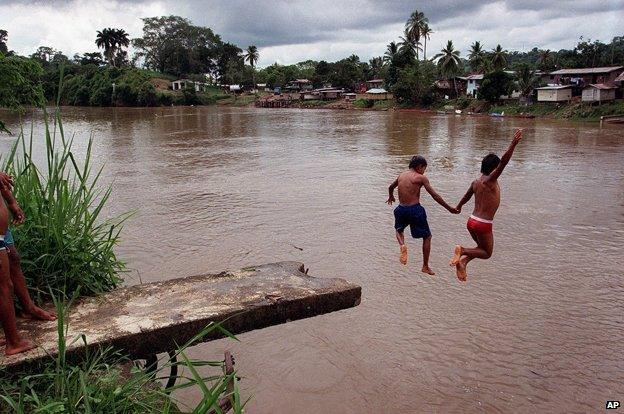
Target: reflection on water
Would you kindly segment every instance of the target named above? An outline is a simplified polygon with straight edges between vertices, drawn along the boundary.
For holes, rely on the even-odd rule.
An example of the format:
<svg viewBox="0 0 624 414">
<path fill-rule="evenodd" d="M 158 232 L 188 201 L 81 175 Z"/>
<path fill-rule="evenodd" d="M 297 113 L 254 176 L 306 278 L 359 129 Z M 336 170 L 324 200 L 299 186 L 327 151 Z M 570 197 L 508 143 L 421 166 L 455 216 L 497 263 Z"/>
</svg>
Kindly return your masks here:
<svg viewBox="0 0 624 414">
<path fill-rule="evenodd" d="M 111 214 L 136 209 L 138 213 L 127 225 L 119 251 L 134 270 L 127 283 L 139 283 L 280 260 L 303 260 L 314 275 L 345 277 L 363 286 L 363 302 L 358 308 L 241 335 L 239 345 L 222 340 L 193 348 L 192 356 L 216 359 L 226 346 L 236 354 L 245 394 L 253 396 L 248 412 L 270 413 L 529 412 L 597 411 L 624 391 L 624 363 L 620 355 L 623 332 L 622 282 L 624 229 L 624 130 L 557 121 L 426 115 L 419 113 L 233 109 L 211 108 L 101 109 L 65 109 L 65 130 L 73 133 L 80 152 L 91 132 L 96 139 L 95 154 L 108 166 L 104 180 L 114 184 Z M 455 242 L 469 243 L 465 223 L 471 205 L 459 216 L 451 216 L 425 195 L 433 236 L 431 265 L 439 274 L 432 278 L 419 273 L 420 244 L 410 240 L 410 265 L 399 266 L 391 208 L 384 204 L 389 183 L 405 168 L 412 154 L 423 154 L 429 161 L 428 175 L 437 191 L 455 204 L 478 172 L 480 160 L 488 151 L 503 152 L 515 127 L 525 127 L 525 137 L 501 179 L 502 203 L 495 224 L 495 250 L 492 260 L 471 262 L 468 284 L 459 284 L 447 264 Z M 178 396 L 191 403 L 199 396 L 190 390 Z M 2 135 L 0 145 L 5 151 L 13 139 Z"/>
</svg>

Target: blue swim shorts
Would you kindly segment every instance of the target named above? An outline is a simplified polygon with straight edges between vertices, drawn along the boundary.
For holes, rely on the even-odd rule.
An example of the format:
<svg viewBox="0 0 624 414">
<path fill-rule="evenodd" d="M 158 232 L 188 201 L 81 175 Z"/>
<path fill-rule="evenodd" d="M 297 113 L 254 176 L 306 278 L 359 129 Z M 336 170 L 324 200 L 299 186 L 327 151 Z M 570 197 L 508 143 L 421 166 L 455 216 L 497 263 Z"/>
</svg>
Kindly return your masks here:
<svg viewBox="0 0 624 414">
<path fill-rule="evenodd" d="M 410 231 L 413 238 L 428 238 L 431 234 L 428 223 L 425 209 L 419 204 L 407 206 L 399 205 L 394 209 L 395 223 L 395 228 L 398 232 L 402 233 L 407 226 L 410 226 Z"/>
<path fill-rule="evenodd" d="M 4 241 L 7 246 L 10 245 L 14 244 L 14 239 L 12 233 L 10 229 L 7 229 L 7 231 L 4 237 Z"/>
</svg>

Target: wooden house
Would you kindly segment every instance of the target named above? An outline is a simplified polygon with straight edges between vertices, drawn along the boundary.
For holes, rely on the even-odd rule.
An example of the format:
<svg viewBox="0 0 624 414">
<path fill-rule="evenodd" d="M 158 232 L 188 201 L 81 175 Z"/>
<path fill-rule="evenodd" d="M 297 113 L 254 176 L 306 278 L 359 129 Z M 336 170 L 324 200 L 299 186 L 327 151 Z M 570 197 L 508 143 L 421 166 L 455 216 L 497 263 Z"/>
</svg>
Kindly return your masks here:
<svg viewBox="0 0 624 414">
<path fill-rule="evenodd" d="M 536 88 L 537 92 L 537 102 L 566 102 L 572 100 L 572 86 L 568 85 L 558 85 L 554 86 L 548 86 Z"/>
<path fill-rule="evenodd" d="M 619 75 L 624 72 L 624 66 L 613 66 L 609 67 L 582 68 L 570 69 L 561 69 L 550 73 L 549 76 L 548 84 L 573 84 L 582 87 L 592 84 L 612 84 Z"/>
<path fill-rule="evenodd" d="M 615 100 L 617 87 L 615 85 L 597 84 L 590 84 L 583 88 L 582 93 L 582 102 L 602 102 Z"/>
</svg>

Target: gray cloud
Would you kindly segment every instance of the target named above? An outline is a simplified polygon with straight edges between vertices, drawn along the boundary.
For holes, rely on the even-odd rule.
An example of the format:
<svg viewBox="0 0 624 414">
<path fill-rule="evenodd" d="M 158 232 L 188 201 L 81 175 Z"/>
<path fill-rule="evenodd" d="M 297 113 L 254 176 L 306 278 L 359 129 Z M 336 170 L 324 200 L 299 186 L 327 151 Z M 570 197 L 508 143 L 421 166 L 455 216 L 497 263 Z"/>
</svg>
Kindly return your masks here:
<svg viewBox="0 0 624 414">
<path fill-rule="evenodd" d="M 554 49 L 573 46 L 580 35 L 606 41 L 616 35 L 620 35 L 624 18 L 624 0 L 561 0 L 556 2 L 541 0 L 488 0 L 479 2 L 464 0 L 441 0 L 417 3 L 412 0 L 379 1 L 367 0 L 273 0 L 269 1 L 219 0 L 124 0 L 102 1 L 72 0 L 68 1 L 0 0 L 0 26 L 9 30 L 9 46 L 22 53 L 33 50 L 40 44 L 48 44 L 69 54 L 93 49 L 93 32 L 107 26 L 123 27 L 133 36 L 141 36 L 141 18 L 167 14 L 181 15 L 200 25 L 209 26 L 225 40 L 243 47 L 255 43 L 260 49 L 260 66 L 274 62 L 290 63 L 308 58 L 334 60 L 355 52 L 365 59 L 384 53 L 386 43 L 397 39 L 402 33 L 404 23 L 415 8 L 425 13 L 434 32 L 428 46 L 429 52 L 437 50 L 451 38 L 464 55 L 470 43 L 480 39 L 489 49 L 499 43 L 509 50 L 529 49 L 533 46 Z M 49 15 L 62 25 L 60 29 L 44 22 Z M 26 12 L 33 14 L 29 19 L 15 15 Z"/>
</svg>

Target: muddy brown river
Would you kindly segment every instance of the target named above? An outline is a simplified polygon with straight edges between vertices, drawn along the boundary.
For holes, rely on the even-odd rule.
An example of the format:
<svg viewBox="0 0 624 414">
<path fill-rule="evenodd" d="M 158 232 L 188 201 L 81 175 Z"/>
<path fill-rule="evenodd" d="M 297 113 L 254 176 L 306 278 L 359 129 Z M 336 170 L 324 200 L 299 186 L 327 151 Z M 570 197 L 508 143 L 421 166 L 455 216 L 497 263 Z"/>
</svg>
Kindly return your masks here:
<svg viewBox="0 0 624 414">
<path fill-rule="evenodd" d="M 624 128 L 559 121 L 435 115 L 412 112 L 381 112 L 197 107 L 193 108 L 108 109 L 64 108 L 64 130 L 75 135 L 76 151 L 83 154 L 87 138 L 93 133 L 97 161 L 106 164 L 104 180 L 114 187 L 109 213 L 138 212 L 126 225 L 118 252 L 132 270 L 125 283 L 133 284 L 284 260 L 303 261 L 313 275 L 346 278 L 363 286 L 360 307 L 240 335 L 238 343 L 225 339 L 192 348 L 191 357 L 218 360 L 226 347 L 235 353 L 248 413 L 470 413 L 603 412 L 607 400 L 624 400 L 624 277 Z M 503 200 L 494 224 L 495 245 L 493 258 L 470 263 L 468 283 L 459 283 L 448 263 L 455 242 L 471 244 L 465 223 L 473 205 L 471 200 L 459 217 L 448 214 L 427 195 L 422 198 L 433 234 L 431 266 L 438 273 L 434 278 L 420 273 L 420 241 L 409 240 L 410 257 L 407 267 L 399 265 L 391 207 L 386 205 L 387 187 L 415 154 L 425 155 L 429 163 L 427 173 L 434 187 L 448 202 L 457 203 L 478 171 L 481 158 L 490 151 L 503 153 L 516 127 L 525 127 L 525 137 L 500 180 Z M 184 391 L 176 395 L 190 406 L 198 401 L 198 391 Z M 0 148 L 5 152 L 14 138 L 0 135 Z M 40 117 L 34 118 L 35 137 L 42 138 Z M 10 128 L 16 128 L 16 118 L 3 114 Z"/>
</svg>

